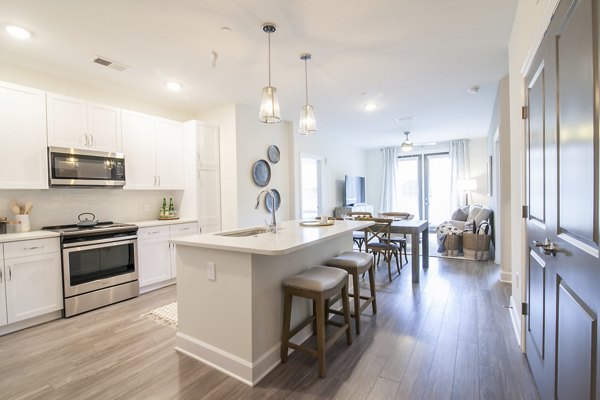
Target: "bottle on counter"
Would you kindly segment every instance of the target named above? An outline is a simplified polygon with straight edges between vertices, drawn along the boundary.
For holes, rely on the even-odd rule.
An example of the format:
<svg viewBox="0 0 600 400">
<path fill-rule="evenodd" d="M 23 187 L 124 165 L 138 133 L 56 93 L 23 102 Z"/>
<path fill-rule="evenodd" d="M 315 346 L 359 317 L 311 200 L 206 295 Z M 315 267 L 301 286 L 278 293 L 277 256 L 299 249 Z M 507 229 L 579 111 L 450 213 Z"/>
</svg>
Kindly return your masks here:
<svg viewBox="0 0 600 400">
<path fill-rule="evenodd" d="M 172 196 L 170 199 L 168 212 L 168 216 L 171 217 L 175 217 L 175 210 L 173 201 Z"/>
<path fill-rule="evenodd" d="M 164 218 L 168 216 L 167 213 L 167 207 L 166 198 L 163 198 L 162 205 L 160 209 L 160 213 L 159 214 L 160 218 Z"/>
</svg>

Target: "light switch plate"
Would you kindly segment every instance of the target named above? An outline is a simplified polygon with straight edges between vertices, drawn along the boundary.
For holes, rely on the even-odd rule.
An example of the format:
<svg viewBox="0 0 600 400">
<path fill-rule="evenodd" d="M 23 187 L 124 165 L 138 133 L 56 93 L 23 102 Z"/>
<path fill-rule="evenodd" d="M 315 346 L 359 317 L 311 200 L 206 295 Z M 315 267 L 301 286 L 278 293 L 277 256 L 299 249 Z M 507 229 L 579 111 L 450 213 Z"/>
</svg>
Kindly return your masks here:
<svg viewBox="0 0 600 400">
<path fill-rule="evenodd" d="M 216 279 L 216 264 L 213 262 L 207 262 L 207 278 L 210 280 L 215 281 Z"/>
</svg>

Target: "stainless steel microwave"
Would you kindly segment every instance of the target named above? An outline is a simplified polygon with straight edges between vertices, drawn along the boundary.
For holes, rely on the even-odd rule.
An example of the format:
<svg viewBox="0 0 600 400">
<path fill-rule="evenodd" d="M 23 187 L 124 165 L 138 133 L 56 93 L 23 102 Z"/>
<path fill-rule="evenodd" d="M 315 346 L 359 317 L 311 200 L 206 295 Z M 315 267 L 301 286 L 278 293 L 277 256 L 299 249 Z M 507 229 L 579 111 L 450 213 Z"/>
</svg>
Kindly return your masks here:
<svg viewBox="0 0 600 400">
<path fill-rule="evenodd" d="M 96 151 L 57 147 L 48 147 L 49 181 L 50 186 L 77 187 L 77 186 L 88 187 L 121 187 L 125 185 L 125 161 L 123 153 L 117 153 Z"/>
</svg>

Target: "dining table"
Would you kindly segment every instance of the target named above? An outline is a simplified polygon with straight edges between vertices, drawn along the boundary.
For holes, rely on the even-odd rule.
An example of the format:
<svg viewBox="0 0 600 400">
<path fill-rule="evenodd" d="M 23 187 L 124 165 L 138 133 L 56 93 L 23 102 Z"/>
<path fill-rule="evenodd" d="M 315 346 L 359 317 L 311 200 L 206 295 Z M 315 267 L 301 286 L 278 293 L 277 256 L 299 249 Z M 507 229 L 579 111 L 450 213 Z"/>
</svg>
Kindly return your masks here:
<svg viewBox="0 0 600 400">
<path fill-rule="evenodd" d="M 421 234 L 422 250 L 422 265 L 424 269 L 427 269 L 429 265 L 429 246 L 428 229 L 429 225 L 428 220 L 403 219 L 401 220 L 394 220 L 391 225 L 391 233 L 398 234 L 408 234 L 411 238 L 411 251 L 412 279 L 413 283 L 419 283 L 420 281 L 419 245 L 419 234 Z"/>
</svg>

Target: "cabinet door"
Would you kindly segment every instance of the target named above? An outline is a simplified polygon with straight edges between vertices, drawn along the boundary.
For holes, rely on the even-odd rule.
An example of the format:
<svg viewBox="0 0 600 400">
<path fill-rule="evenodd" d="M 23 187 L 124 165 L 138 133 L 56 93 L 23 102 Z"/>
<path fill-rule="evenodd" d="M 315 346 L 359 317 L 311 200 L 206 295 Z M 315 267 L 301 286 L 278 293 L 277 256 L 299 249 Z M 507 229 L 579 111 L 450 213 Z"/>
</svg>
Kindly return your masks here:
<svg viewBox="0 0 600 400">
<path fill-rule="evenodd" d="M 123 150 L 125 157 L 126 183 L 124 189 L 152 189 L 156 188 L 155 157 L 154 122 L 154 118 L 150 116 L 123 110 L 122 115 L 122 128 Z"/>
<path fill-rule="evenodd" d="M 8 323 L 13 323 L 62 309 L 63 305 L 60 253 L 49 253 L 40 255 L 9 259 L 5 260 L 5 274 Z"/>
<path fill-rule="evenodd" d="M 45 92 L 2 82 L 0 82 L 0 136 L 2 140 L 0 147 L 0 189 L 42 189 L 48 187 L 45 97 Z"/>
<path fill-rule="evenodd" d="M 174 239 L 180 237 L 193 235 L 198 233 L 198 223 L 194 222 L 192 223 L 174 224 L 170 226 L 170 239 Z M 176 277 L 176 253 L 175 244 L 170 244 L 171 260 L 171 271 L 172 277 Z"/>
<path fill-rule="evenodd" d="M 153 239 L 138 240 L 139 276 L 139 283 L 141 287 L 157 283 L 171 278 L 172 274 L 171 267 L 171 258 L 168 237 L 160 237 Z"/>
<path fill-rule="evenodd" d="M 48 93 L 47 98 L 48 139 L 49 145 L 53 146 L 83 148 L 87 148 L 89 141 L 88 136 L 87 102 L 82 100 L 52 93 Z"/>
<path fill-rule="evenodd" d="M 162 119 L 157 118 L 155 123 L 156 143 L 156 172 L 159 180 L 158 185 L 160 189 L 177 190 L 184 190 L 184 184 L 183 135 L 183 124 L 179 122 Z"/>
<path fill-rule="evenodd" d="M 88 125 L 90 137 L 90 147 L 96 150 L 115 152 L 119 152 L 122 150 L 121 131 L 121 110 L 118 108 L 98 104 L 90 103 L 88 109 L 89 118 Z"/>
<path fill-rule="evenodd" d="M 8 323 L 7 319 L 6 300 L 5 280 L 5 276 L 4 261 L 2 251 L 2 247 L 0 244 L 0 326 L 4 326 Z"/>
<path fill-rule="evenodd" d="M 221 228 L 221 213 L 220 178 L 218 169 L 199 169 L 197 179 L 198 219 L 202 234 L 219 231 Z"/>
<path fill-rule="evenodd" d="M 205 125 L 199 123 L 198 126 L 197 149 L 198 155 L 197 153 L 198 167 L 201 168 L 219 168 L 219 151 L 220 147 L 219 142 L 219 128 Z"/>
</svg>

